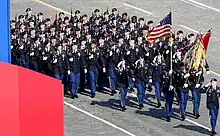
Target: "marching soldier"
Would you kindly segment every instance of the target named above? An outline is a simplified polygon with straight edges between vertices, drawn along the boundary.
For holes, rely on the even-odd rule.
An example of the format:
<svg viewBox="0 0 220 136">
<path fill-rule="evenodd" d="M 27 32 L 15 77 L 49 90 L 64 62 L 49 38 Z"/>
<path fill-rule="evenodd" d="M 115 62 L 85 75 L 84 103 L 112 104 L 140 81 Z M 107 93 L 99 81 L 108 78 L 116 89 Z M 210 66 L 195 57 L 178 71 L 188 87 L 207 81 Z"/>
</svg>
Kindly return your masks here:
<svg viewBox="0 0 220 136">
<path fill-rule="evenodd" d="M 88 56 L 87 58 L 88 53 L 88 49 L 86 47 L 86 42 L 84 39 L 81 43 L 80 48 L 80 52 L 82 56 L 85 67 L 85 69 L 81 69 L 80 76 L 80 89 L 79 91 L 83 92 L 87 83 L 87 74 L 88 60 Z"/>
<path fill-rule="evenodd" d="M 201 97 L 200 92 L 199 94 L 201 88 L 204 81 L 203 68 L 201 67 L 197 70 L 193 70 L 191 73 L 190 78 L 189 76 L 189 81 L 192 93 L 193 99 L 193 114 L 197 120 L 200 116 L 199 112 L 200 102 Z"/>
<path fill-rule="evenodd" d="M 168 66 L 165 70 L 164 68 L 163 75 L 163 90 L 165 97 L 165 101 L 166 99 L 165 103 L 166 119 L 167 122 L 170 122 L 171 120 L 171 118 L 173 111 L 172 107 L 174 98 L 174 93 L 175 89 L 173 85 L 173 71 L 169 69 L 168 70 Z"/>
<path fill-rule="evenodd" d="M 207 95 L 207 108 L 209 109 L 210 121 L 212 129 L 211 132 L 213 136 L 216 135 L 217 135 L 215 127 L 216 127 L 217 119 L 218 119 L 219 105 L 220 89 L 217 85 L 217 79 L 213 78 L 212 78 L 208 84 L 203 87 L 204 88 L 199 91 L 202 93 L 206 93 Z"/>
<path fill-rule="evenodd" d="M 189 92 L 189 81 L 188 79 L 190 75 L 187 70 L 187 67 L 183 64 L 181 64 L 181 66 L 179 70 L 177 71 L 177 75 L 176 80 L 178 80 L 177 82 L 177 86 L 180 91 L 180 108 L 182 121 L 184 121 L 186 117 L 185 116 L 185 112 L 188 100 Z"/>
<path fill-rule="evenodd" d="M 117 72 L 119 73 L 118 76 L 118 84 L 120 92 L 121 109 L 124 112 L 126 109 L 126 101 L 127 93 L 127 89 L 129 86 L 128 78 L 129 74 L 129 70 L 126 66 L 126 64 L 125 60 L 122 60 L 122 62 L 121 60 L 117 66 L 119 71 Z"/>
<path fill-rule="evenodd" d="M 163 81 L 162 80 L 163 70 L 164 72 L 165 62 L 163 57 L 158 51 L 158 55 L 156 56 L 155 57 L 153 61 L 153 83 L 155 87 L 155 91 L 157 102 L 157 106 L 158 108 L 161 107 L 161 99 L 162 85 Z"/>
<path fill-rule="evenodd" d="M 95 43 L 94 42 L 91 46 L 91 51 L 89 51 L 88 56 L 88 63 L 89 77 L 90 83 L 91 93 L 91 97 L 94 98 L 95 96 L 96 89 L 98 84 L 97 85 L 98 81 L 98 73 L 99 75 L 98 69 L 100 69 L 101 68 L 98 61 L 99 55 L 100 54 L 98 49 L 97 48 Z"/>
<path fill-rule="evenodd" d="M 144 60 L 145 59 L 141 58 L 135 62 L 136 64 L 136 69 L 134 74 L 135 76 L 135 83 L 137 90 L 137 96 L 139 105 L 139 109 L 141 109 L 145 106 L 143 104 L 145 97 L 146 83 L 148 83 L 148 81 L 146 76 L 148 71 L 148 68 L 146 64 L 145 66 Z"/>
<path fill-rule="evenodd" d="M 131 74 L 130 73 L 129 81 L 129 85 L 130 91 L 132 91 L 133 93 L 135 85 L 134 82 L 133 78 L 135 70 L 135 63 L 137 59 L 138 61 L 139 57 L 139 50 L 136 46 L 135 48 L 135 40 L 133 39 L 132 38 L 129 42 L 129 47 L 126 51 L 126 55 L 125 60 L 128 64 L 129 70 Z"/>
<path fill-rule="evenodd" d="M 123 56 L 122 56 L 123 54 L 121 48 L 114 43 L 113 42 L 112 48 L 111 46 L 108 50 L 108 73 L 110 85 L 110 88 L 112 92 L 111 91 L 111 96 L 112 96 L 118 92 L 116 92 L 117 86 L 117 70 L 116 72 L 117 65 Z"/>
<path fill-rule="evenodd" d="M 81 54 L 79 50 L 78 49 L 77 43 L 76 45 L 75 43 L 72 47 L 72 51 L 71 52 L 68 56 L 68 61 L 67 63 L 68 67 L 67 65 L 68 72 L 67 70 L 69 77 L 70 75 L 70 84 L 72 95 L 73 100 L 74 98 L 78 98 L 78 94 L 77 94 L 78 92 L 80 80 L 80 70 L 81 68 L 84 69 L 85 73 L 87 73 L 86 66 L 83 59 Z"/>
</svg>

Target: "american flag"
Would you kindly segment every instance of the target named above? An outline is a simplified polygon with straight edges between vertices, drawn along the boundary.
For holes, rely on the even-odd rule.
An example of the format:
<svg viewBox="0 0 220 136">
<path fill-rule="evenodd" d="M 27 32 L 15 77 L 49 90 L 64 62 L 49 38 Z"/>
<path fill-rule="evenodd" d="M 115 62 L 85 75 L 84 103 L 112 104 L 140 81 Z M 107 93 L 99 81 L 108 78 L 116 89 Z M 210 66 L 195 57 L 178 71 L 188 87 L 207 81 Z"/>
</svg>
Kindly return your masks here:
<svg viewBox="0 0 220 136">
<path fill-rule="evenodd" d="M 171 12 L 162 20 L 161 20 L 159 24 L 154 28 L 153 29 L 148 36 L 148 41 L 154 41 L 161 38 L 168 36 L 170 36 L 172 32 L 171 33 L 172 25 L 172 14 Z"/>
</svg>

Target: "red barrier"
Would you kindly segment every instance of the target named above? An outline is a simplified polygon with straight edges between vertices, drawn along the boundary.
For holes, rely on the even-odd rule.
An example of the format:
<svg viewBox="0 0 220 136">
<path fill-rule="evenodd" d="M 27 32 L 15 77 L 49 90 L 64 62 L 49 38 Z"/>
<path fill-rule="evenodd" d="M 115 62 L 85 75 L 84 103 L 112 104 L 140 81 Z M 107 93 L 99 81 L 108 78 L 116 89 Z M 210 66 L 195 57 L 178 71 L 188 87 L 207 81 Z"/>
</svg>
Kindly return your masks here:
<svg viewBox="0 0 220 136">
<path fill-rule="evenodd" d="M 54 79 L 38 73 L 19 67 L 4 63 L 0 63 L 0 118 L 0 136 L 64 136 L 64 125 L 63 92 L 63 87 L 60 81 Z"/>
</svg>

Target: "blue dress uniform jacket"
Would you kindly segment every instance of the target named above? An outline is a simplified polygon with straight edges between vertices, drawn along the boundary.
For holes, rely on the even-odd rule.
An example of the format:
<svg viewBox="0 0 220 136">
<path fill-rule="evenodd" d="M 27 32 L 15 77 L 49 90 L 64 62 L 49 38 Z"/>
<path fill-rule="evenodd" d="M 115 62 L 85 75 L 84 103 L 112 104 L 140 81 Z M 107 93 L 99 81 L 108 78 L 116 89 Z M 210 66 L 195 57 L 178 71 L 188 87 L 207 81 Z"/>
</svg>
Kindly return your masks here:
<svg viewBox="0 0 220 136">
<path fill-rule="evenodd" d="M 216 86 L 216 89 L 214 89 L 210 86 L 208 87 L 204 87 L 203 90 L 202 88 L 200 92 L 202 93 L 206 93 L 207 95 L 207 108 L 210 109 L 214 108 L 215 106 L 218 110 L 219 108 L 219 103 L 220 91 L 220 87 Z"/>
</svg>

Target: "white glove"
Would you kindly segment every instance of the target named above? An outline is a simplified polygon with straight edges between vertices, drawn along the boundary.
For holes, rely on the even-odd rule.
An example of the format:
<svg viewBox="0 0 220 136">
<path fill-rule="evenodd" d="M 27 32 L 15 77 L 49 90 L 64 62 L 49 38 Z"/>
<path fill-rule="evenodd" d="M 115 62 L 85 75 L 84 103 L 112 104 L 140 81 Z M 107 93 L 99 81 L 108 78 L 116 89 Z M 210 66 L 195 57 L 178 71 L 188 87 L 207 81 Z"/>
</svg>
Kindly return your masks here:
<svg viewBox="0 0 220 136">
<path fill-rule="evenodd" d="M 47 60 L 47 57 L 43 57 L 43 60 Z"/>
<path fill-rule="evenodd" d="M 110 56 L 114 55 L 113 54 L 112 50 L 111 52 L 110 50 Z"/>
<path fill-rule="evenodd" d="M 32 52 L 31 51 L 30 56 L 33 56 L 34 54 L 34 52 Z"/>
<path fill-rule="evenodd" d="M 199 88 L 200 86 L 200 84 L 196 84 L 195 88 Z"/>
<path fill-rule="evenodd" d="M 67 72 L 69 76 L 70 74 L 71 73 L 69 69 Z"/>
<path fill-rule="evenodd" d="M 87 69 L 84 69 L 84 73 L 86 74 L 87 73 Z"/>
<path fill-rule="evenodd" d="M 184 88 L 187 88 L 188 86 L 188 84 L 184 84 Z"/>
<path fill-rule="evenodd" d="M 166 54 L 169 54 L 169 50 L 166 50 Z"/>
<path fill-rule="evenodd" d="M 174 88 L 171 84 L 169 87 L 169 90 L 173 90 Z"/>
<path fill-rule="evenodd" d="M 198 74 L 202 74 L 202 71 L 199 71 Z"/>
<path fill-rule="evenodd" d="M 170 76 L 173 72 L 171 69 L 169 72 Z"/>
<path fill-rule="evenodd" d="M 106 68 L 103 68 L 103 73 L 107 72 L 106 71 Z"/>
<path fill-rule="evenodd" d="M 18 48 L 22 50 L 24 47 L 23 45 Z"/>
<path fill-rule="evenodd" d="M 53 63 L 57 63 L 57 59 L 56 58 L 53 62 Z"/>
<path fill-rule="evenodd" d="M 130 51 L 127 51 L 127 55 L 131 54 L 130 53 Z"/>
<path fill-rule="evenodd" d="M 89 60 L 90 59 L 94 58 L 93 54 L 89 56 Z"/>
<path fill-rule="evenodd" d="M 210 71 L 205 72 L 208 74 L 210 74 Z"/>
<path fill-rule="evenodd" d="M 132 81 L 135 81 L 135 78 L 132 78 Z"/>
<path fill-rule="evenodd" d="M 11 49 L 13 49 L 13 46 L 11 46 Z"/>
<path fill-rule="evenodd" d="M 149 52 L 148 53 L 147 51 L 146 56 L 149 56 Z"/>
<path fill-rule="evenodd" d="M 72 62 L 73 60 L 73 58 L 68 58 L 70 59 L 68 60 Z"/>
<path fill-rule="evenodd" d="M 149 83 L 152 83 L 152 79 L 149 79 Z"/>
<path fill-rule="evenodd" d="M 188 73 L 184 75 L 184 78 L 186 78 L 190 76 L 190 74 Z"/>
</svg>

